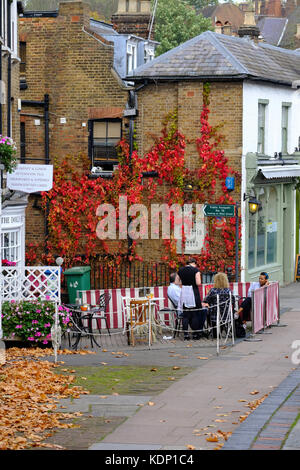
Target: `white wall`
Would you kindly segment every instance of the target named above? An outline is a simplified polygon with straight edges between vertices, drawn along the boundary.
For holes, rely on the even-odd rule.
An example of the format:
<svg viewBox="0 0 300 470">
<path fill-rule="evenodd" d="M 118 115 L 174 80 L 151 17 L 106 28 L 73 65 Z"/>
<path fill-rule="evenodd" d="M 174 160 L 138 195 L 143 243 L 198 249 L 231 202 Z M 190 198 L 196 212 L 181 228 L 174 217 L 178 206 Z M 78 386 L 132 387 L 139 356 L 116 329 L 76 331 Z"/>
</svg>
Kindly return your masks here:
<svg viewBox="0 0 300 470">
<path fill-rule="evenodd" d="M 269 99 L 266 116 L 266 137 L 265 154 L 271 156 L 276 152 L 281 152 L 281 110 L 282 102 L 291 102 L 292 104 L 289 115 L 288 153 L 293 153 L 295 148 L 298 147 L 298 139 L 300 135 L 300 89 L 295 90 L 290 87 L 272 84 L 262 84 L 255 82 L 245 81 L 243 88 L 243 156 L 250 152 L 257 152 L 258 122 L 258 99 Z"/>
<path fill-rule="evenodd" d="M 300 89 L 295 90 L 290 87 L 279 85 L 262 83 L 251 81 L 244 81 L 243 88 L 243 129 L 242 174 L 242 197 L 246 190 L 246 166 L 245 162 L 247 153 L 257 153 L 258 127 L 258 99 L 269 100 L 266 116 L 266 131 L 265 154 L 273 157 L 275 152 L 281 152 L 281 126 L 282 102 L 288 102 L 292 103 L 289 113 L 288 136 L 288 153 L 293 153 L 295 148 L 299 145 L 298 141 L 300 134 Z M 241 260 L 241 280 L 245 281 L 245 272 L 246 240 L 245 242 L 246 229 L 245 225 L 246 219 L 245 215 L 247 202 L 241 201 L 242 235 Z"/>
</svg>

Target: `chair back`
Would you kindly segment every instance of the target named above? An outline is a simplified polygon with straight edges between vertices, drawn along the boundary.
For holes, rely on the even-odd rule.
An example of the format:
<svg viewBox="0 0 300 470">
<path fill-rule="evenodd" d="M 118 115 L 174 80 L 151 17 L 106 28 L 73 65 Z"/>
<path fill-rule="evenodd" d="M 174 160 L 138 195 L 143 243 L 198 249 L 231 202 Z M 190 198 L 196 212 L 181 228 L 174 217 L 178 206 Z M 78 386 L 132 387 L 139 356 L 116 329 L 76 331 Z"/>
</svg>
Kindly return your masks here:
<svg viewBox="0 0 300 470">
<path fill-rule="evenodd" d="M 97 307 L 100 311 L 105 312 L 106 312 L 109 302 L 111 298 L 111 294 L 110 294 L 107 292 L 104 293 L 100 295 L 97 303 Z"/>
<path fill-rule="evenodd" d="M 136 325 L 141 325 L 147 323 L 149 318 L 149 302 L 146 300 L 131 300 L 130 303 L 130 321 L 133 325 L 133 323 Z"/>
<path fill-rule="evenodd" d="M 168 296 L 168 298 L 173 308 L 173 309 L 177 311 L 177 308 L 171 298 Z"/>
</svg>

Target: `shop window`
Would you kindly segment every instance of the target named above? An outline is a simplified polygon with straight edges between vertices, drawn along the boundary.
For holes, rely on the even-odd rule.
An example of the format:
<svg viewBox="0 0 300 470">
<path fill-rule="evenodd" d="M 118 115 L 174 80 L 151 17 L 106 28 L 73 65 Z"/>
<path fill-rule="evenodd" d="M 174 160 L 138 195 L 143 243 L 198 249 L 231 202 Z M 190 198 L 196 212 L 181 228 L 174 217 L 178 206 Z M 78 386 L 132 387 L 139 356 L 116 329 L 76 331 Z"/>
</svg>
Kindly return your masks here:
<svg viewBox="0 0 300 470">
<path fill-rule="evenodd" d="M 97 172 L 106 171 L 112 172 L 118 164 L 117 146 L 121 138 L 121 130 L 122 122 L 118 118 L 113 120 L 97 120 L 89 122 L 90 130 L 90 155 L 92 162 L 92 167 L 100 170 Z"/>
<path fill-rule="evenodd" d="M 277 212 L 277 208 L 276 191 L 272 187 L 269 193 L 268 206 L 267 232 L 267 264 L 275 262 L 277 259 L 277 233 L 278 229 Z"/>
<path fill-rule="evenodd" d="M 265 154 L 266 150 L 266 116 L 267 112 L 268 100 L 259 100 L 258 105 L 258 139 L 257 152 L 260 154 Z"/>
<path fill-rule="evenodd" d="M 248 269 L 252 269 L 265 266 L 265 265 L 273 263 L 277 261 L 277 246 L 278 242 L 277 237 L 278 231 L 277 208 L 277 194 L 275 188 L 270 187 L 266 189 L 262 188 L 257 192 L 256 196 L 261 202 L 261 209 L 254 215 L 249 214 L 248 223 Z"/>
</svg>

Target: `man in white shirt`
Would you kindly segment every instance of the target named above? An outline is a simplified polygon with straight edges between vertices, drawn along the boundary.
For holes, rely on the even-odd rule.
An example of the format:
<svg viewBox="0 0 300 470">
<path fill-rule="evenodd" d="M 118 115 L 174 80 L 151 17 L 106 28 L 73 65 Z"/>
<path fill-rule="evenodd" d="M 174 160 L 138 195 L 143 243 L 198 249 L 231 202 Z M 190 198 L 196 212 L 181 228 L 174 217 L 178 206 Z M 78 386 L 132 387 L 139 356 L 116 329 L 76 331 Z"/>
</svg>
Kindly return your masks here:
<svg viewBox="0 0 300 470">
<path fill-rule="evenodd" d="M 170 284 L 168 287 L 167 294 L 169 298 L 172 302 L 173 303 L 175 308 L 177 309 L 181 293 L 181 289 L 180 286 L 175 284 L 176 273 L 171 273 L 170 276 Z M 179 311 L 178 310 L 178 314 L 179 316 L 183 313 Z"/>
<path fill-rule="evenodd" d="M 252 292 L 259 288 L 269 284 L 269 280 L 268 282 L 269 277 L 267 273 L 265 272 L 261 272 L 259 277 L 259 281 L 251 283 L 250 287 L 248 291 L 247 296 L 243 302 L 242 302 L 241 306 L 237 312 L 243 321 L 244 322 L 248 321 L 252 318 L 250 316 L 251 308 L 252 296 Z"/>
</svg>

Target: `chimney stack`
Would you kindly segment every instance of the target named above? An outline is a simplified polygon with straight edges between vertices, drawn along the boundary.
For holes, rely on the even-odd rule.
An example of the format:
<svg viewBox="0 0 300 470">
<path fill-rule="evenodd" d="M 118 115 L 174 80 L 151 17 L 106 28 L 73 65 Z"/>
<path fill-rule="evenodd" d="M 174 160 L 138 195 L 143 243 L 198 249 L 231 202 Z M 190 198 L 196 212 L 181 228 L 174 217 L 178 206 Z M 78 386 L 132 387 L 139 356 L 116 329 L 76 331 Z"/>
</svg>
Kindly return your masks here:
<svg viewBox="0 0 300 470">
<path fill-rule="evenodd" d="M 148 39 L 149 31 L 149 27 L 151 16 L 151 0 L 119 0 L 118 5 L 118 9 L 116 13 L 111 17 L 111 21 L 114 25 L 117 32 L 121 34 L 133 34 L 143 38 Z M 154 34 L 152 29 L 151 39 L 153 39 Z"/>
<path fill-rule="evenodd" d="M 243 13 L 245 14 L 244 24 L 239 28 L 238 33 L 239 37 L 241 37 L 247 39 L 251 39 L 255 41 L 257 44 L 258 40 L 258 36 L 260 35 L 260 31 L 255 22 L 254 10 L 253 9 L 249 9 Z"/>
</svg>

